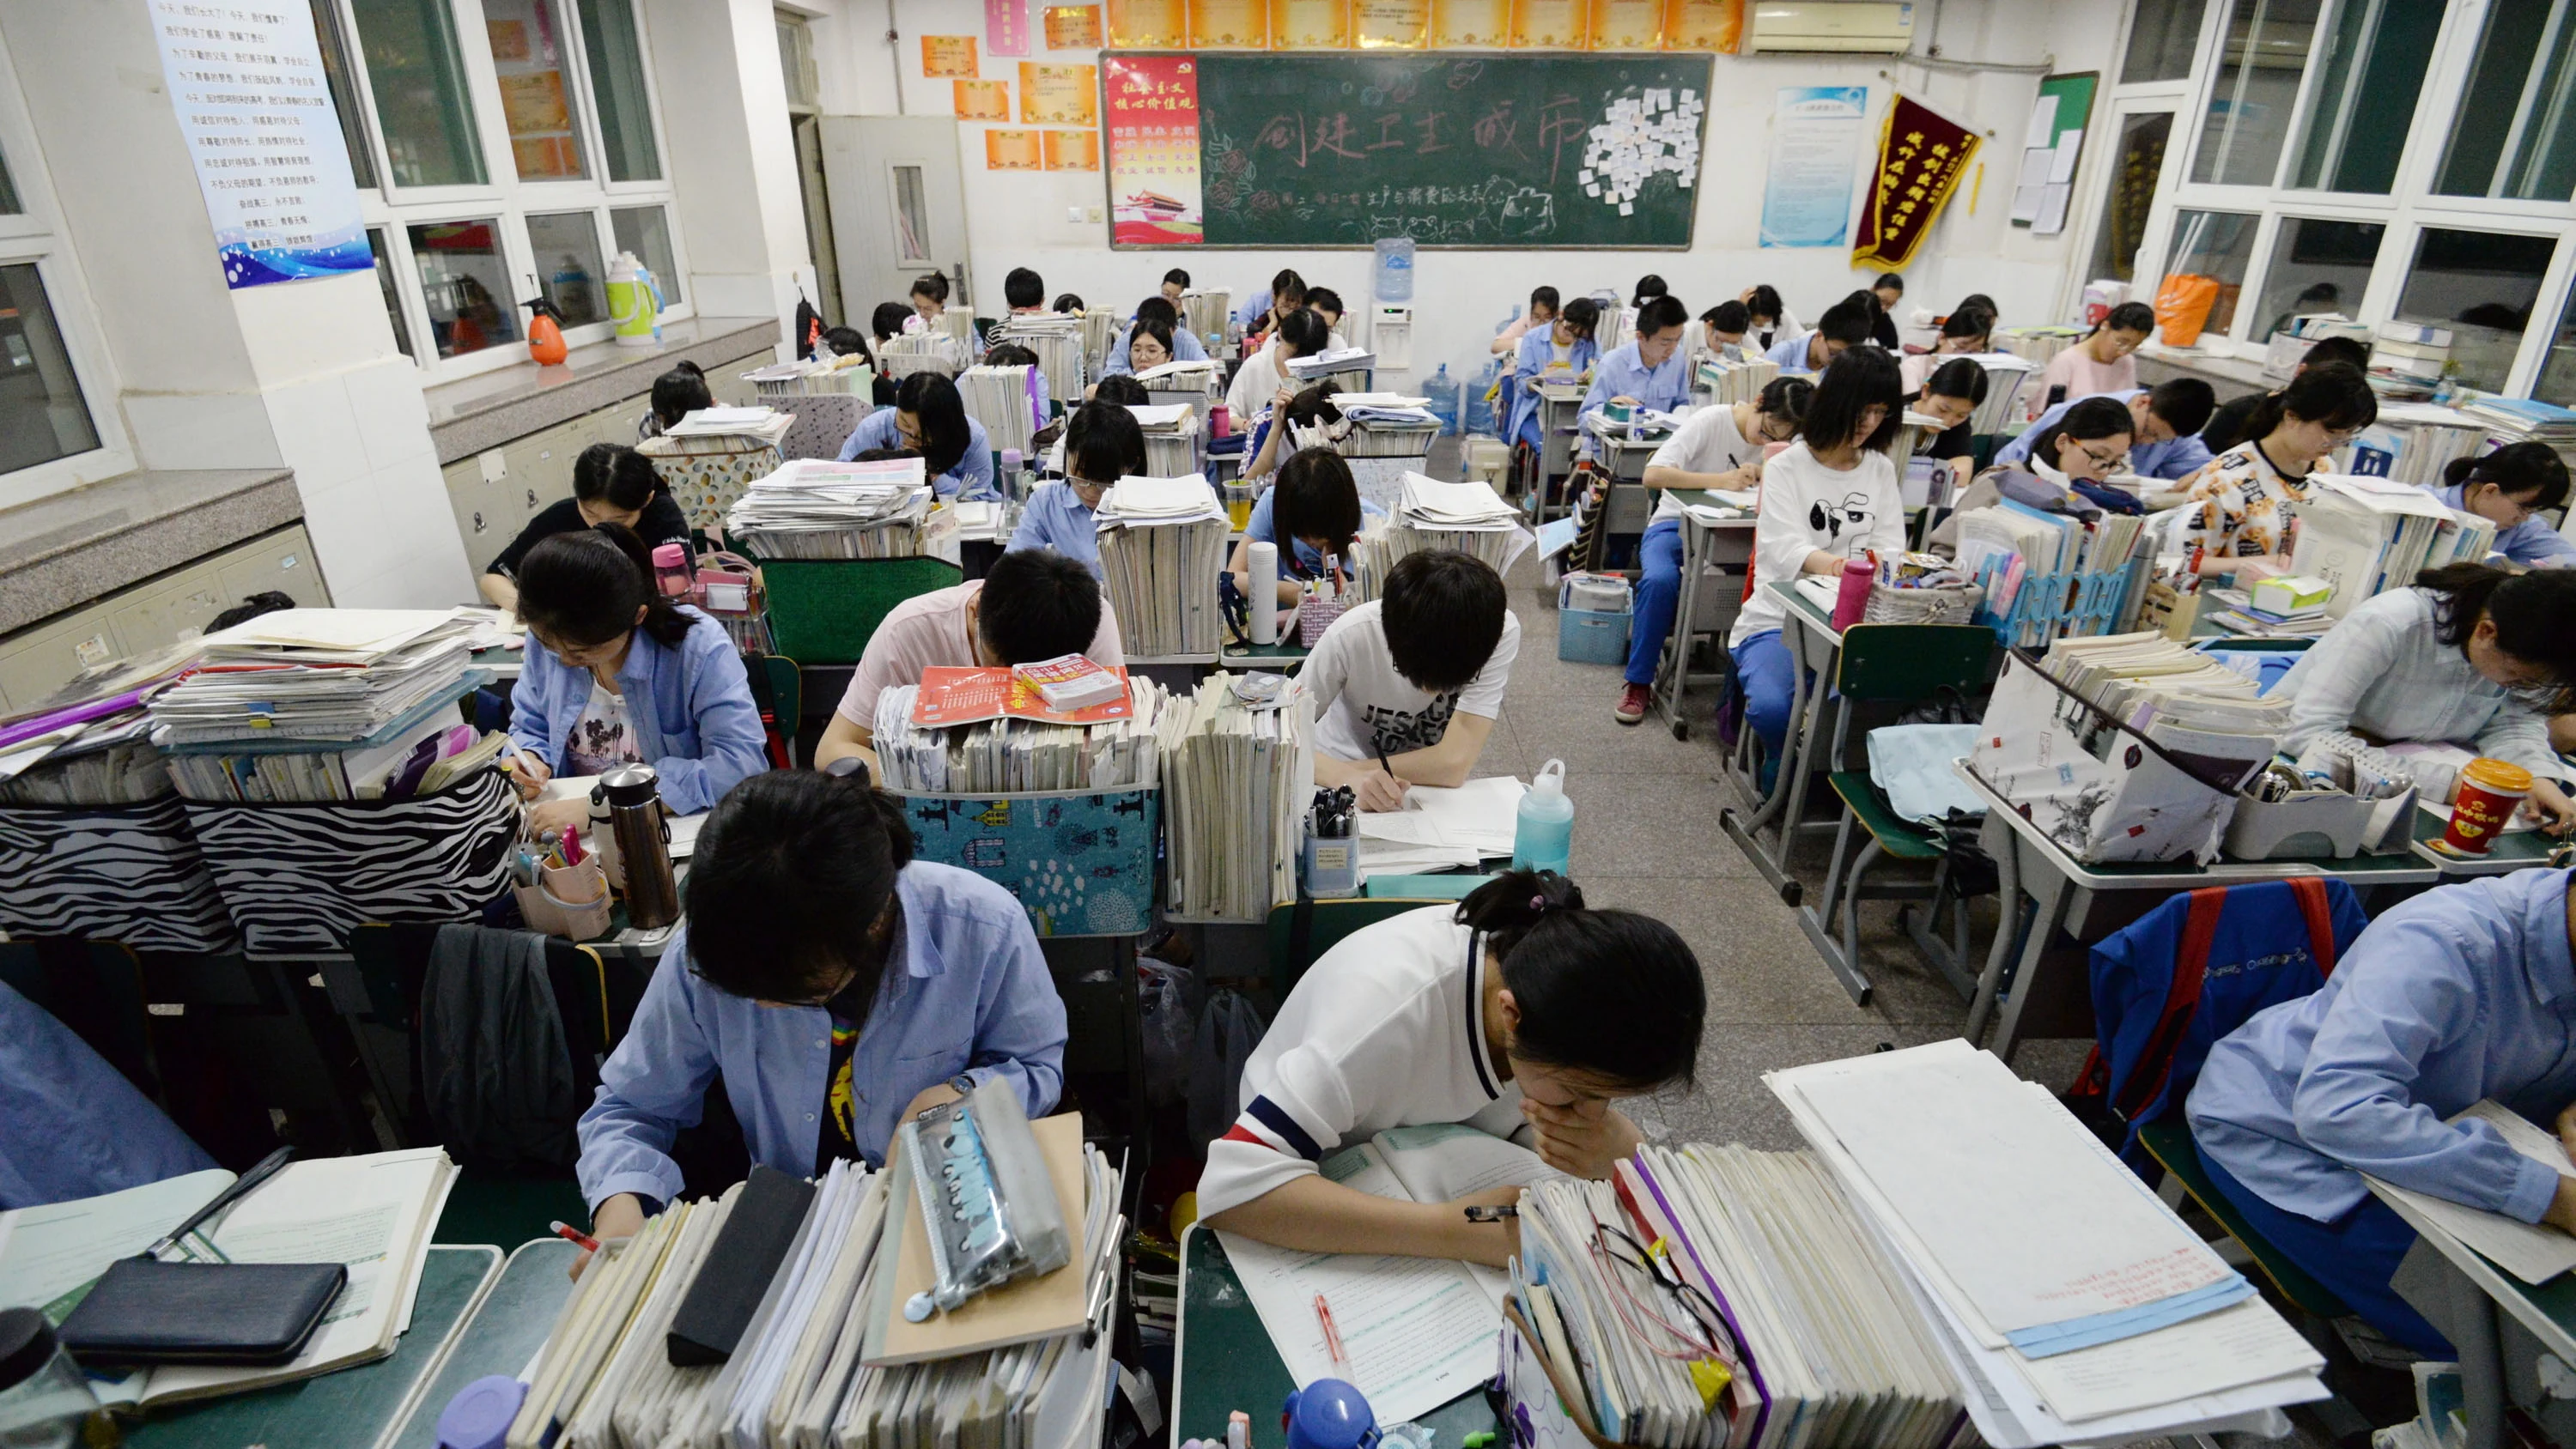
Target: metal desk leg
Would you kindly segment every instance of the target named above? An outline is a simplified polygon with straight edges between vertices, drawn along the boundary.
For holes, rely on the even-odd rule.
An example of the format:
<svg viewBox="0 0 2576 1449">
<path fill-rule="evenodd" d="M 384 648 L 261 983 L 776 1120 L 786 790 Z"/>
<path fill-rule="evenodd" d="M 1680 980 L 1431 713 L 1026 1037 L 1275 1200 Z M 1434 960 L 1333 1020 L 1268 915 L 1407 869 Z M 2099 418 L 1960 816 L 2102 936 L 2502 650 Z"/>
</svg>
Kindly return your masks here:
<svg viewBox="0 0 2576 1449">
<path fill-rule="evenodd" d="M 2013 974 L 2012 993 L 2005 1005 L 1992 1052 L 2009 1064 L 2018 1045 L 2020 1017 L 2032 995 L 2040 960 L 2067 917 L 2074 892 L 2070 881 L 2049 870 L 2031 892 L 2037 905 L 2027 935 L 2023 940 L 2017 966 Z"/>
<path fill-rule="evenodd" d="M 2503 1422 L 2506 1406 L 2502 1362 L 2495 1303 L 2473 1279 L 2453 1265 L 2447 1275 L 2454 1300 L 2452 1335 L 2462 1373 L 2467 1449 L 2498 1449 L 2503 1439 Z"/>
<path fill-rule="evenodd" d="M 2016 934 L 2014 929 L 2021 912 L 2017 847 L 2009 828 L 2004 828 L 2005 848 L 1997 853 L 1999 917 L 1986 962 L 1979 977 L 1972 1007 L 1962 1036 L 1973 1045 L 1980 1039 L 1994 1006 Z"/>
<path fill-rule="evenodd" d="M 1661 653 L 1654 694 L 1656 707 L 1676 739 L 1686 739 L 1689 727 L 1681 708 L 1687 689 L 1693 632 L 1692 627 L 1702 575 L 1714 553 L 1715 531 L 1701 526 L 1685 517 L 1682 526 L 1686 544 L 1674 621 Z"/>
<path fill-rule="evenodd" d="M 1804 762 L 1808 743 L 1830 687 L 1828 673 L 1817 670 L 1811 679 L 1804 667 L 1804 635 L 1794 618 L 1783 622 L 1784 643 L 1797 631 L 1800 666 L 1790 726 L 1773 788 L 1749 817 L 1730 807 L 1721 813 L 1721 825 L 1767 882 L 1792 906 L 1799 904 L 1804 889 L 1787 870 L 1804 795 Z M 1777 821 L 1777 849 L 1764 842 L 1765 831 Z"/>
</svg>

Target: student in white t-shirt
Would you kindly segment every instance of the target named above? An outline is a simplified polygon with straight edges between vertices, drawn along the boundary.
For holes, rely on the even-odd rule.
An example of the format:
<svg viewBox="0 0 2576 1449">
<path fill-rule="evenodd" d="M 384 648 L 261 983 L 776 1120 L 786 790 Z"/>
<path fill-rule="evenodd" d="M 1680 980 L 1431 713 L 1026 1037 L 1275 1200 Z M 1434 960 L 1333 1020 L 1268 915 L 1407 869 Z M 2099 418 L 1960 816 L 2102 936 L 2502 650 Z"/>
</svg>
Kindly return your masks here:
<svg viewBox="0 0 2576 1449">
<path fill-rule="evenodd" d="M 1380 599 L 1353 607 L 1327 629 L 1307 660 L 1301 679 L 1315 701 L 1317 781 L 1320 786 L 1352 785 L 1364 810 L 1397 811 L 1411 783 L 1454 788 L 1468 780 L 1500 710 L 1521 634 L 1499 575 L 1484 562 L 1462 552 L 1435 550 L 1408 555 L 1390 570 Z"/>
<path fill-rule="evenodd" d="M 1775 377 L 1756 399 L 1733 404 L 1702 406 L 1649 457 L 1642 484 L 1660 497 L 1640 546 L 1641 575 L 1636 592 L 1630 652 L 1614 717 L 1622 726 L 1639 723 L 1651 703 L 1652 687 L 1677 605 L 1685 549 L 1682 537 L 1683 505 L 1675 489 L 1751 490 L 1759 484 L 1766 445 L 1794 439 L 1813 392 L 1813 383 L 1802 377 Z"/>
<path fill-rule="evenodd" d="M 1288 361 L 1321 353 L 1331 345 L 1329 329 L 1322 316 L 1301 306 L 1282 314 L 1271 343 L 1244 360 L 1229 387 L 1227 400 L 1232 426 L 1238 431 L 1248 431 L 1276 406 L 1283 406 L 1295 393 L 1290 384 L 1296 381 L 1285 369 Z"/>
<path fill-rule="evenodd" d="M 1640 1145 L 1639 1129 L 1610 1103 L 1690 1077 L 1707 1008 L 1700 967 L 1687 945 L 1664 923 L 1626 911 L 1585 909 L 1580 891 L 1557 875 L 1514 871 L 1497 876 L 1457 905 L 1413 911 L 1359 930 L 1323 955 L 1295 987 L 1241 1073 L 1239 1121 L 1209 1147 L 1197 1195 L 1210 1225 L 1292 1249 L 1461 1259 L 1501 1266 L 1518 1245 L 1514 1222 L 1470 1219 L 1465 1208 L 1514 1205 L 1522 1184 L 1562 1174 L 1600 1180 Z M 1463 1124 L 1531 1150 L 1514 1183 L 1441 1202 L 1396 1202 L 1323 1177 L 1323 1158 L 1392 1127 Z"/>
<path fill-rule="evenodd" d="M 1839 576 L 1845 561 L 1873 550 L 1884 559 L 1905 548 L 1904 514 L 1896 466 L 1889 456 L 1903 415 L 1900 370 L 1895 358 L 1875 347 L 1855 347 L 1836 356 L 1819 377 L 1798 441 L 1765 466 L 1754 544 L 1753 585 L 1728 641 L 1747 720 L 1766 747 L 1764 774 L 1776 768 L 1797 689 L 1797 664 L 1781 637 L 1786 606 L 1767 587 L 1809 575 Z"/>
</svg>

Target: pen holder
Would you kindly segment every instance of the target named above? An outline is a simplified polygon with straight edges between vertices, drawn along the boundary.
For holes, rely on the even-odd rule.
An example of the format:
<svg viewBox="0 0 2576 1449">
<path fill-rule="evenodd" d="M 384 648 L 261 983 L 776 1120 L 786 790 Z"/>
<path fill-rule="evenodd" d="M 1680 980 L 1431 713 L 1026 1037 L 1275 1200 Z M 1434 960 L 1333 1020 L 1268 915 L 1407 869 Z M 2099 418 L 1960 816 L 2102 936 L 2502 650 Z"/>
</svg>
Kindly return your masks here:
<svg viewBox="0 0 2576 1449">
<path fill-rule="evenodd" d="M 529 929 L 575 941 L 585 941 L 608 933 L 614 908 L 606 874 L 595 853 L 571 867 L 539 867 L 537 885 L 514 887 L 514 894 Z"/>
<path fill-rule="evenodd" d="M 1360 887 L 1357 836 L 1328 838 L 1317 835 L 1310 824 L 1305 833 L 1300 864 L 1300 881 L 1307 895 L 1317 899 L 1341 899 L 1357 895 Z"/>
<path fill-rule="evenodd" d="M 1348 608 L 1346 600 L 1318 595 L 1307 595 L 1300 604 L 1298 611 L 1298 643 L 1301 648 L 1312 650 L 1325 632 Z"/>
</svg>

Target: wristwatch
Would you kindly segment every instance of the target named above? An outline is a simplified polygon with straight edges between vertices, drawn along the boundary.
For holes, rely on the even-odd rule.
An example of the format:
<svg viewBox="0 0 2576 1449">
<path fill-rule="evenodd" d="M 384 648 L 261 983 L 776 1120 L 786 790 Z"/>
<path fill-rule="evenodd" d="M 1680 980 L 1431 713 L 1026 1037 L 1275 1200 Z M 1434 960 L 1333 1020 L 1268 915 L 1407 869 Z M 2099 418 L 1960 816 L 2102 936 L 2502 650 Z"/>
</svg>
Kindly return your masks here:
<svg viewBox="0 0 2576 1449">
<path fill-rule="evenodd" d="M 947 1085 L 962 1097 L 972 1096 L 978 1084 L 969 1072 L 962 1072 L 949 1079 Z"/>
</svg>

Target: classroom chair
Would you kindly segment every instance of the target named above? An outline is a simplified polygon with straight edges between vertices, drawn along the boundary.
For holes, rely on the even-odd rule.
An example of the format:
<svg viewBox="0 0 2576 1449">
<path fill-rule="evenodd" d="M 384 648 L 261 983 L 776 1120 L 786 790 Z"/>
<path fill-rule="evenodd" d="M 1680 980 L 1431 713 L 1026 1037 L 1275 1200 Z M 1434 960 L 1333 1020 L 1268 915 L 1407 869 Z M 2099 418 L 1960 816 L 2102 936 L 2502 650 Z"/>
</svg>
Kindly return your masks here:
<svg viewBox="0 0 2576 1449">
<path fill-rule="evenodd" d="M 772 768 L 788 769 L 797 767 L 796 738 L 801 706 L 801 672 L 797 661 L 781 655 L 747 652 L 742 656 L 751 693 L 768 737 L 768 754 Z"/>
<path fill-rule="evenodd" d="M 797 396 L 776 400 L 781 410 L 790 413 L 794 420 L 779 446 L 782 455 L 787 460 L 836 458 L 845 442 L 874 407 L 872 397 L 843 393 L 828 393 Z"/>
<path fill-rule="evenodd" d="M 1307 969 L 1324 953 L 1355 931 L 1410 911 L 1428 907 L 1455 908 L 1455 901 L 1417 898 L 1356 898 L 1319 900 L 1302 896 L 1295 902 L 1274 906 L 1266 923 L 1270 982 L 1276 999 L 1283 1002 Z"/>
<path fill-rule="evenodd" d="M 1982 687 L 1996 643 L 1992 630 L 1976 625 L 1857 624 L 1845 631 L 1832 686 L 1842 699 L 1830 752 L 1828 782 L 1843 805 L 1821 901 L 1798 905 L 1800 925 L 1855 1004 L 1867 1004 L 1873 987 L 1859 960 L 1857 905 L 1863 899 L 1895 899 L 1927 903 L 1920 923 L 1907 912 L 1907 928 L 1925 957 L 1965 992 L 1973 987 L 1964 965 L 1968 946 L 1966 901 L 1956 888 L 1940 834 L 1896 816 L 1866 770 L 1844 770 L 1852 715 L 1861 704 L 1911 704 L 1953 693 L 1964 698 Z M 1869 874 L 1884 860 L 1917 867 L 1913 880 L 1873 883 Z M 1953 908 L 1949 940 L 1932 935 L 1944 900 Z M 1851 852 L 1856 827 L 1868 839 L 1856 856 Z"/>
<path fill-rule="evenodd" d="M 964 578 L 959 566 L 931 557 L 855 560 L 767 560 L 760 565 L 774 650 L 807 666 L 856 664 L 876 628 L 893 608 L 907 599 L 957 584 Z"/>
</svg>

